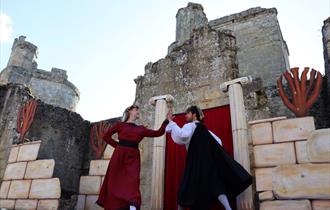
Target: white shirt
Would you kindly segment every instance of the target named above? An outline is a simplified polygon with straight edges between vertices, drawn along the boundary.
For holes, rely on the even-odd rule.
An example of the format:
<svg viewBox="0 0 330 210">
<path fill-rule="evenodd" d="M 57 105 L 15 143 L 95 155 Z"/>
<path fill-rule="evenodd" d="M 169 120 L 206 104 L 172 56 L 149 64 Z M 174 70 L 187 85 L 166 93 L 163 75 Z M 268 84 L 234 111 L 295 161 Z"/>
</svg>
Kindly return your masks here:
<svg viewBox="0 0 330 210">
<path fill-rule="evenodd" d="M 185 124 L 181 129 L 174 121 L 170 121 L 168 125 L 166 127 L 166 131 L 167 133 L 171 133 L 171 136 L 174 142 L 181 145 L 185 145 L 186 147 L 186 149 L 188 149 L 191 138 L 197 126 L 196 127 L 196 122 L 198 122 L 199 121 L 195 121 Z M 210 133 L 219 144 L 222 145 L 222 142 L 220 138 L 210 131 L 209 130 Z"/>
</svg>

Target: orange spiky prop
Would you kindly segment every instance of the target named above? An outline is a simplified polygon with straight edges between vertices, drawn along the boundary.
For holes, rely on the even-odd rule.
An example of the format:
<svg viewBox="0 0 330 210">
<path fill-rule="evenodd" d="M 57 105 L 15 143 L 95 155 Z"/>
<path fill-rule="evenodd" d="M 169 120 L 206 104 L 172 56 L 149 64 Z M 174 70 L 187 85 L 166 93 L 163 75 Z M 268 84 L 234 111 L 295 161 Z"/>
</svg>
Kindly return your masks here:
<svg viewBox="0 0 330 210">
<path fill-rule="evenodd" d="M 20 134 L 20 139 L 19 137 L 20 142 L 24 142 L 24 140 L 26 133 L 30 127 L 33 121 L 37 107 L 38 103 L 37 101 L 32 99 L 25 103 L 22 107 L 18 113 L 17 124 L 17 130 Z"/>
<path fill-rule="evenodd" d="M 106 142 L 102 139 L 105 133 L 108 129 L 110 126 L 110 124 L 109 123 L 105 121 L 102 121 L 98 123 L 93 124 L 90 131 L 90 142 L 92 149 L 95 154 L 95 155 L 98 160 L 101 156 L 106 146 Z"/>
<path fill-rule="evenodd" d="M 299 78 L 299 68 L 295 67 L 297 68 L 292 68 L 288 71 L 284 72 L 277 81 L 277 85 L 279 89 L 279 94 L 282 99 L 284 104 L 293 112 L 294 112 L 297 117 L 301 117 L 305 116 L 308 110 L 310 109 L 317 99 L 319 95 L 322 83 L 322 74 L 316 70 L 312 69 L 310 73 L 310 78 L 308 86 L 306 85 L 307 79 L 307 75 L 309 71 L 309 67 L 305 67 L 301 75 L 301 78 Z M 282 76 L 284 76 L 288 83 L 290 90 L 292 94 L 292 99 L 291 101 L 285 93 L 282 83 Z"/>
</svg>

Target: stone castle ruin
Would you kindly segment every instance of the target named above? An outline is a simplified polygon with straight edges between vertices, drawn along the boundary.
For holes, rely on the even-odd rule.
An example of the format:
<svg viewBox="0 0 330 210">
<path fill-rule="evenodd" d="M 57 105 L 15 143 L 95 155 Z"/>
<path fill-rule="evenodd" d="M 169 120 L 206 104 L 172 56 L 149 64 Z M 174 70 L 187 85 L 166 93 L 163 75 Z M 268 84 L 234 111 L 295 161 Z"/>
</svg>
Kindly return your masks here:
<svg viewBox="0 0 330 210">
<path fill-rule="evenodd" d="M 160 126 L 169 104 L 177 114 L 183 113 L 187 106 L 194 103 L 204 109 L 216 108 L 226 106 L 230 107 L 231 122 L 235 158 L 255 176 L 254 186 L 237 199 L 237 209 L 297 209 L 316 210 L 330 208 L 330 181 L 328 177 L 330 162 L 326 154 L 330 151 L 329 144 L 330 111 L 328 106 L 330 99 L 330 69 L 330 19 L 325 20 L 322 31 L 324 47 L 325 71 L 321 92 L 316 102 L 308 113 L 308 117 L 298 118 L 283 104 L 276 85 L 276 81 L 284 71 L 290 69 L 288 47 L 282 35 L 275 8 L 267 9 L 258 7 L 213 20 L 208 20 L 201 4 L 189 3 L 186 7 L 179 9 L 176 16 L 176 40 L 169 45 L 167 55 L 156 62 L 146 64 L 144 75 L 136 78 L 136 103 L 141 107 L 142 117 L 139 123 Z M 108 145 L 100 158 L 96 158 L 90 143 L 90 128 L 97 123 L 84 120 L 74 109 L 79 100 L 79 92 L 75 86 L 67 80 L 66 71 L 54 68 L 50 72 L 38 69 L 36 64 L 37 46 L 25 41 L 25 37 L 19 37 L 14 43 L 8 65 L 0 74 L 0 208 L 15 209 L 72 209 L 83 210 L 101 209 L 94 204 L 100 189 L 113 149 Z M 142 166 L 141 171 L 141 188 L 143 204 L 142 209 L 162 210 L 164 205 L 164 175 L 166 143 L 164 136 L 153 140 L 147 139 L 140 144 Z M 22 106 L 31 99 L 38 99 L 38 105 L 31 126 L 27 132 L 25 142 L 20 142 L 17 130 L 17 116 Z M 116 116 L 106 122 L 112 124 L 120 119 Z M 307 182 L 312 182 L 311 186 L 303 186 Z M 315 181 L 312 177 L 317 177 L 319 181 Z M 21 188 L 14 186 L 26 186 Z"/>
<path fill-rule="evenodd" d="M 52 105 L 64 108 L 74 111 L 79 100 L 79 91 L 72 83 L 68 81 L 68 77 L 65 70 L 54 68 L 49 72 L 38 68 L 36 60 L 37 56 L 37 47 L 31 43 L 26 41 L 24 36 L 21 36 L 15 40 L 12 47 L 12 51 L 6 68 L 1 71 L 0 78 L 0 84 L 3 85 L 13 83 L 21 84 L 27 86 L 31 91 L 34 97 Z"/>
</svg>

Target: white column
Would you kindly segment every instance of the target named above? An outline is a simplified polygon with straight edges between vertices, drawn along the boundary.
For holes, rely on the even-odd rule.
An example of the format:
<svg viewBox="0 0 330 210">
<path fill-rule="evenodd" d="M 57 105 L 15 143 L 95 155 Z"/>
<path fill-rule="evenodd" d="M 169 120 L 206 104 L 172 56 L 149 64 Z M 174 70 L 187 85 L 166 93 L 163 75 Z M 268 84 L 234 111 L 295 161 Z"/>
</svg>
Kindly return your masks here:
<svg viewBox="0 0 330 210">
<path fill-rule="evenodd" d="M 153 165 L 152 169 L 151 200 L 151 210 L 162 210 L 164 206 L 164 190 L 165 184 L 164 186 L 165 180 L 165 158 L 166 140 L 166 136 L 164 135 L 160 137 L 154 138 L 153 143 Z M 155 120 L 154 129 L 158 129 L 161 125 L 165 118 L 168 111 L 169 106 L 173 103 L 173 97 L 169 95 L 164 96 L 160 96 L 154 97 L 150 99 L 150 103 L 155 106 Z"/>
<path fill-rule="evenodd" d="M 249 173 L 250 171 L 250 163 L 248 143 L 247 124 L 245 113 L 246 112 L 244 102 L 242 84 L 247 84 L 253 81 L 251 77 L 244 77 L 223 83 L 220 88 L 226 93 L 228 90 L 230 106 L 231 122 L 233 138 L 234 157 L 236 161 L 240 163 Z M 253 203 L 252 186 L 249 187 L 237 197 L 237 210 L 253 210 Z"/>
</svg>

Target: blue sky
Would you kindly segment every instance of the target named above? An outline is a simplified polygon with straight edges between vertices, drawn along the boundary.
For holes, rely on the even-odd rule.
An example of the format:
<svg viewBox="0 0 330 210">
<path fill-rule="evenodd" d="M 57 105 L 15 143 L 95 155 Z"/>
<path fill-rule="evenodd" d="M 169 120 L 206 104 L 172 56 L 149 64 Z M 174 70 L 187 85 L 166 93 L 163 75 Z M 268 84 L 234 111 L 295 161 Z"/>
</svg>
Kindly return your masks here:
<svg viewBox="0 0 330 210">
<path fill-rule="evenodd" d="M 27 40 L 39 47 L 38 68 L 49 70 L 54 66 L 68 71 L 69 80 L 77 86 L 82 94 L 77 110 L 85 119 L 95 121 L 113 117 L 120 116 L 124 108 L 134 102 L 135 90 L 135 84 L 133 79 L 144 73 L 144 67 L 147 62 L 154 62 L 166 55 L 167 48 L 175 39 L 175 16 L 178 9 L 186 6 L 189 1 L 179 0 L 166 0 L 161 1 L 149 0 L 128 0 L 124 1 L 104 0 L 58 0 L 54 1 L 38 0 L 0 0 L 1 8 L 1 34 L 0 69 L 4 68 L 7 63 L 13 39 L 21 35 L 27 36 Z M 194 1 L 202 4 L 209 20 L 217 18 L 258 6 L 269 8 L 276 7 L 278 11 L 278 17 L 284 38 L 287 42 L 290 53 L 290 66 L 311 66 L 324 73 L 324 66 L 321 29 L 323 22 L 330 14 L 330 0 L 212 0 Z"/>
</svg>

